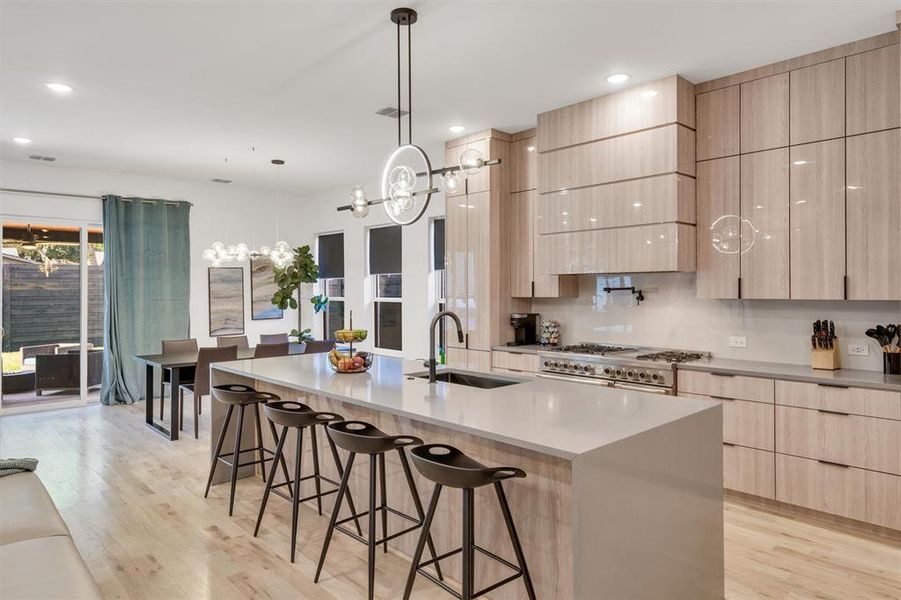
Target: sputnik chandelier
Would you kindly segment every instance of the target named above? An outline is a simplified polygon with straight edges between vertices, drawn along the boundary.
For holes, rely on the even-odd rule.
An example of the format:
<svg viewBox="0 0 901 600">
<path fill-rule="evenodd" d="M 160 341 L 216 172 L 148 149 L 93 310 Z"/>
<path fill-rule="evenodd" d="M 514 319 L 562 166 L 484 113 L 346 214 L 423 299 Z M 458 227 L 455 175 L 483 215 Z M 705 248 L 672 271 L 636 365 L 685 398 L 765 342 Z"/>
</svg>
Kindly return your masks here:
<svg viewBox="0 0 901 600">
<path fill-rule="evenodd" d="M 381 204 L 390 220 L 400 225 L 410 225 L 419 220 L 426 211 L 432 195 L 440 190 L 434 185 L 436 176 L 441 178 L 443 191 L 453 193 L 463 189 L 463 178 L 477 175 L 486 166 L 501 164 L 501 159 L 486 160 L 479 151 L 473 148 L 465 150 L 461 155 L 458 164 L 432 170 L 431 162 L 423 149 L 412 142 L 411 27 L 418 19 L 417 12 L 410 8 L 397 8 L 391 11 L 390 18 L 397 28 L 397 147 L 389 156 L 382 171 L 380 187 L 381 200 L 369 200 L 365 191 L 360 185 L 351 189 L 351 204 L 339 207 L 337 211 L 351 211 L 356 218 L 363 218 L 368 215 L 370 206 Z M 401 71 L 402 41 L 401 29 L 406 27 L 407 81 L 407 143 L 403 144 L 402 125 L 404 110 L 402 106 L 402 75 Z"/>
<path fill-rule="evenodd" d="M 203 259 L 209 262 L 216 268 L 225 262 L 241 262 L 262 257 L 270 259 L 275 267 L 283 268 L 292 263 L 295 255 L 289 244 L 284 241 L 277 241 L 273 247 L 265 246 L 256 249 L 243 242 L 227 245 L 218 240 L 202 252 Z M 276 209 L 278 212 L 280 205 L 280 178 L 278 178 L 276 188 Z M 270 163 L 277 168 L 285 164 L 285 160 L 273 159 Z M 277 215 L 276 220 L 276 240 L 278 237 L 279 219 Z"/>
</svg>

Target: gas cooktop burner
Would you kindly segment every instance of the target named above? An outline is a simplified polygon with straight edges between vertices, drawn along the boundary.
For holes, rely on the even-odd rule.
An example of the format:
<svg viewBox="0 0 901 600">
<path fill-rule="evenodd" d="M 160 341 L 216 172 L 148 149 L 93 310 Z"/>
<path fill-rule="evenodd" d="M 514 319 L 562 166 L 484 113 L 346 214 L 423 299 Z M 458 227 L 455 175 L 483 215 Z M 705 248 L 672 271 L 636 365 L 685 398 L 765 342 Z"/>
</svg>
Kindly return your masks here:
<svg viewBox="0 0 901 600">
<path fill-rule="evenodd" d="M 674 351 L 662 351 L 639 355 L 635 358 L 638 360 L 656 362 L 680 363 L 689 361 L 700 360 L 704 355 L 696 352 Z"/>
<path fill-rule="evenodd" d="M 548 349 L 552 352 L 557 352 L 572 353 L 590 355 L 604 355 L 622 352 L 633 351 L 637 349 L 636 347 L 608 345 L 604 344 L 580 343 L 580 344 L 564 346 Z"/>
</svg>

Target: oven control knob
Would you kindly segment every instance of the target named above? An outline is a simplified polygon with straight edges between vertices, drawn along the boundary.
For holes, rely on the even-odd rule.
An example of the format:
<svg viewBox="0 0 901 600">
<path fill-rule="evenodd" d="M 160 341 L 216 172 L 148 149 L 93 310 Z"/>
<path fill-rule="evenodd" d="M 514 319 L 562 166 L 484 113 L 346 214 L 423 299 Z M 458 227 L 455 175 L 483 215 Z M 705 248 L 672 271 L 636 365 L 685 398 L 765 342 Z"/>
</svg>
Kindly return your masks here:
<svg viewBox="0 0 901 600">
<path fill-rule="evenodd" d="M 589 366 L 585 366 L 583 370 L 587 373 L 593 374 L 595 371 L 594 367 Z"/>
<path fill-rule="evenodd" d="M 619 376 L 619 375 L 623 374 L 622 373 L 621 369 L 616 369 L 615 371 L 615 375 Z"/>
<path fill-rule="evenodd" d="M 559 366 L 559 362 L 556 361 L 552 363 L 552 365 L 554 368 L 558 368 Z"/>
<path fill-rule="evenodd" d="M 611 369 L 609 367 L 605 367 L 603 372 L 606 374 L 610 374 L 611 373 Z"/>
<path fill-rule="evenodd" d="M 646 372 L 640 372 L 639 374 L 639 378 L 641 379 L 645 379 L 647 376 Z"/>
<path fill-rule="evenodd" d="M 543 363 L 545 367 L 549 367 L 550 365 L 550 361 L 544 361 L 544 363 Z"/>
<path fill-rule="evenodd" d="M 634 371 L 630 370 L 625 374 L 630 378 L 633 378 L 635 375 Z"/>
<path fill-rule="evenodd" d="M 656 373 L 651 376 L 652 380 L 656 381 L 657 380 L 660 378 L 658 374 L 657 375 Z"/>
</svg>

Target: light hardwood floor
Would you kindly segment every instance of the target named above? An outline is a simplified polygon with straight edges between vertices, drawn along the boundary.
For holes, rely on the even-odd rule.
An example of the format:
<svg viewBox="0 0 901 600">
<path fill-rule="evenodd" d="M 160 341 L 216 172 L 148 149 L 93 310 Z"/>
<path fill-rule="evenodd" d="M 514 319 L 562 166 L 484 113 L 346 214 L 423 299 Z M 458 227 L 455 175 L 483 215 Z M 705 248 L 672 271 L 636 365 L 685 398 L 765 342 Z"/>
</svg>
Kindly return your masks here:
<svg viewBox="0 0 901 600">
<path fill-rule="evenodd" d="M 239 482 L 235 517 L 226 517 L 227 486 L 217 486 L 206 501 L 202 496 L 208 466 L 209 436 L 207 415 L 202 418 L 200 441 L 188 436 L 172 444 L 143 426 L 143 405 L 111 407 L 93 406 L 0 418 L 0 457 L 31 456 L 41 459 L 38 472 L 60 509 L 89 567 L 108 598 L 258 598 L 351 599 L 365 597 L 366 548 L 341 534 L 334 538 L 321 584 L 311 582 L 327 522 L 309 508 L 302 511 L 297 563 L 289 563 L 290 509 L 287 502 L 273 496 L 258 539 L 251 536 L 263 485 L 257 477 Z M 822 598 L 849 599 L 901 598 L 901 548 L 757 510 L 730 500 L 725 505 L 726 598 Z M 400 598 L 408 564 L 402 556 L 377 555 L 377 597 Z M 420 577 L 414 592 L 414 598 L 449 598 Z"/>
</svg>

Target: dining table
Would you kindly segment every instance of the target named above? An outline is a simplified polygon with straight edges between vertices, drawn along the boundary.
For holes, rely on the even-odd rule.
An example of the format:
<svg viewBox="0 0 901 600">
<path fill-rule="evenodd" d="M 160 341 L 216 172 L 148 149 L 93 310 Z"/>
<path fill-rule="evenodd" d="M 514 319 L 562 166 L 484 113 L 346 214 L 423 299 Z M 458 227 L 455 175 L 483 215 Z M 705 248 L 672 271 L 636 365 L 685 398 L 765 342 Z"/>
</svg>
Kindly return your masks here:
<svg viewBox="0 0 901 600">
<path fill-rule="evenodd" d="M 155 372 L 158 368 L 161 373 L 167 369 L 170 373 L 169 416 L 178 415 L 178 394 L 179 386 L 188 381 L 182 381 L 182 372 L 196 367 L 198 360 L 198 351 L 186 352 L 162 353 L 143 355 L 136 355 L 134 359 L 145 366 L 145 424 L 153 430 L 172 441 L 179 440 L 179 429 L 172 420 L 172 426 L 167 427 L 161 422 L 154 421 L 154 390 Z M 255 347 L 242 348 L 238 347 L 236 360 L 245 360 L 254 358 Z M 292 342 L 289 346 L 289 354 L 303 354 L 305 349 L 305 344 Z M 161 397 L 160 401 L 165 403 L 165 398 Z"/>
</svg>

